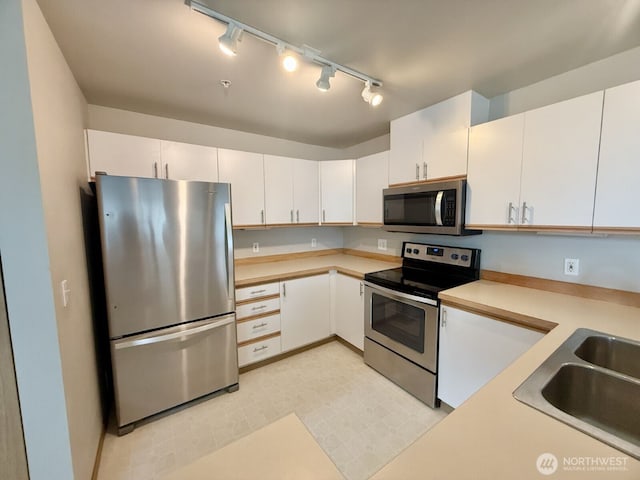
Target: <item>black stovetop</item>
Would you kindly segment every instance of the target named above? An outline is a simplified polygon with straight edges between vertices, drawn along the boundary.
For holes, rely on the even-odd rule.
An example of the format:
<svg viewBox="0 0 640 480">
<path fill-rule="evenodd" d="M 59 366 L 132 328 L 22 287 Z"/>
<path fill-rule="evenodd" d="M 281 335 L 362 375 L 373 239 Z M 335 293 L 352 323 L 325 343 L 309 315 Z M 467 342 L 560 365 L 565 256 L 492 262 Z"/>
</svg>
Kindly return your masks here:
<svg viewBox="0 0 640 480">
<path fill-rule="evenodd" d="M 436 257 L 426 254 L 428 246 L 431 252 L 435 246 L 405 242 L 403 246 L 403 267 L 396 268 L 369 273 L 364 276 L 365 281 L 397 291 L 427 298 L 436 299 L 440 291 L 444 290 L 477 280 L 479 276 L 479 257 L 480 251 L 475 249 L 456 249 L 438 246 L 437 251 L 444 251 L 444 255 Z M 462 266 L 457 256 L 452 260 L 452 256 L 458 255 L 461 250 L 469 254 L 470 260 Z"/>
</svg>

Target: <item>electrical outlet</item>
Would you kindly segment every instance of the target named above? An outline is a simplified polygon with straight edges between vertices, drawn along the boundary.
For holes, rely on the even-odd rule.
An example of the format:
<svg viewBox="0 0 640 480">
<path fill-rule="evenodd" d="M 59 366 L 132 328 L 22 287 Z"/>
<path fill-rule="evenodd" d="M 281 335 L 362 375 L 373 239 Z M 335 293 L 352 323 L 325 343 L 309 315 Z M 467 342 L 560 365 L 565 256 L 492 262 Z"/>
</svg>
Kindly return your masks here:
<svg viewBox="0 0 640 480">
<path fill-rule="evenodd" d="M 385 239 L 378 239 L 378 249 L 384 251 L 388 250 L 387 249 L 387 240 Z"/>
<path fill-rule="evenodd" d="M 253 245 L 253 253 L 259 253 L 259 244 L 258 242 L 254 242 Z"/>
<path fill-rule="evenodd" d="M 566 275 L 570 275 L 575 276 L 579 275 L 579 259 L 564 258 L 564 274 Z"/>
<path fill-rule="evenodd" d="M 317 240 L 314 238 L 312 238 L 311 241 L 311 246 L 312 248 L 316 248 L 317 246 Z"/>
</svg>

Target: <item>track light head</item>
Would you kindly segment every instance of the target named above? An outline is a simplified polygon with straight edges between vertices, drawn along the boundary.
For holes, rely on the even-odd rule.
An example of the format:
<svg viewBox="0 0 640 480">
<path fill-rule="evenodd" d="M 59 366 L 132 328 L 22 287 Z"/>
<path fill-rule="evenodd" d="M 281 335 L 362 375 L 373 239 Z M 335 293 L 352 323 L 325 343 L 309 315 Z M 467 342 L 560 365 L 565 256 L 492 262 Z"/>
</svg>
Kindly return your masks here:
<svg viewBox="0 0 640 480">
<path fill-rule="evenodd" d="M 325 92 L 330 89 L 330 78 L 335 76 L 336 68 L 330 65 L 324 65 L 322 68 L 321 75 L 316 83 L 316 87 L 321 91 Z"/>
<path fill-rule="evenodd" d="M 229 56 L 235 56 L 237 53 L 237 44 L 241 39 L 243 31 L 239 26 L 231 22 L 227 26 L 226 32 L 218 38 L 220 48 L 222 52 Z"/>
<path fill-rule="evenodd" d="M 282 44 L 278 44 L 276 47 L 278 54 L 282 60 L 282 65 L 285 70 L 289 72 L 294 72 L 298 67 L 298 60 L 296 55 L 292 51 L 287 51 L 286 47 Z"/>
<path fill-rule="evenodd" d="M 364 101 L 375 107 L 381 104 L 383 100 L 383 97 L 381 93 L 371 91 L 372 84 L 371 81 L 367 81 L 361 95 Z"/>
</svg>

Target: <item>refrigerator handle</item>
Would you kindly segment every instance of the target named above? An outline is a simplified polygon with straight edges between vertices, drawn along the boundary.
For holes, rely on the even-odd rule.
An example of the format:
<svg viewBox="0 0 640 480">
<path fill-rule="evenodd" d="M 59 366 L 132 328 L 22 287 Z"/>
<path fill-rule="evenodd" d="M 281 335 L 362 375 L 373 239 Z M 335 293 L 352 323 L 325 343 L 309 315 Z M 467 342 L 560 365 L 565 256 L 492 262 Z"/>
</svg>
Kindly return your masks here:
<svg viewBox="0 0 640 480">
<path fill-rule="evenodd" d="M 226 259 L 228 290 L 228 298 L 233 298 L 234 289 L 233 272 L 233 256 L 232 231 L 231 208 L 229 203 L 225 203 L 224 207 L 225 215 L 226 237 L 227 254 Z"/>
<path fill-rule="evenodd" d="M 221 320 L 194 328 L 180 331 L 169 334 L 162 335 L 144 338 L 136 340 L 124 341 L 119 343 L 115 343 L 114 347 L 116 350 L 133 347 L 164 342 L 180 338 L 185 339 L 193 335 L 224 326 L 233 323 L 235 318 L 233 314 L 225 317 Z"/>
</svg>

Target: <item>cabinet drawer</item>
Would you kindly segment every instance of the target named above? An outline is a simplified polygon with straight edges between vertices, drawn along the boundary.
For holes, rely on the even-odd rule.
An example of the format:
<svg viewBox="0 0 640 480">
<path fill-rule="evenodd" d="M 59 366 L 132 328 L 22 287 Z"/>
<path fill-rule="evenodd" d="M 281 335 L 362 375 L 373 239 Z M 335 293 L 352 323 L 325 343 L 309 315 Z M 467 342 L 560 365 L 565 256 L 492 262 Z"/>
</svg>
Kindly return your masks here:
<svg viewBox="0 0 640 480">
<path fill-rule="evenodd" d="M 274 312 L 280 309 L 280 298 L 273 298 L 266 300 L 260 300 L 246 304 L 238 305 L 236 308 L 236 318 L 241 319 L 245 318 L 270 312 Z"/>
<path fill-rule="evenodd" d="M 280 314 L 275 314 L 273 315 L 243 322 L 237 324 L 237 341 L 240 343 L 280 331 Z"/>
<path fill-rule="evenodd" d="M 260 341 L 255 342 L 238 348 L 238 361 L 240 367 L 266 359 L 281 352 L 280 336 L 275 337 Z"/>
<path fill-rule="evenodd" d="M 263 297 L 272 295 L 279 294 L 279 282 L 267 284 L 258 285 L 236 289 L 236 301 L 242 301 L 250 299 Z"/>
</svg>

